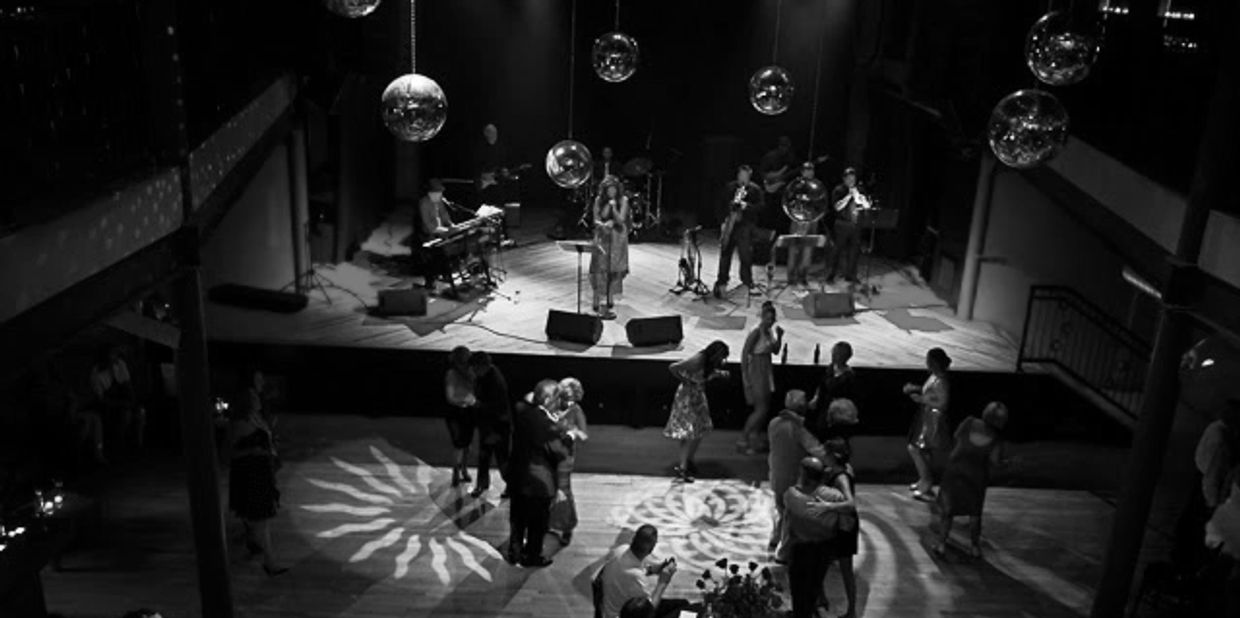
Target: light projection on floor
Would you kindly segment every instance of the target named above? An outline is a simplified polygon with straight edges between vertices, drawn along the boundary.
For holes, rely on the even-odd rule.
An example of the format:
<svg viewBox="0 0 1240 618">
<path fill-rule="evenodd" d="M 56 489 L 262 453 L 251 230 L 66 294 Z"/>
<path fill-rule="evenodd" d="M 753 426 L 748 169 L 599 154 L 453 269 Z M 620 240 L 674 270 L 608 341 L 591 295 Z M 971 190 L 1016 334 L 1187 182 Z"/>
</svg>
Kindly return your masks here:
<svg viewBox="0 0 1240 618">
<path fill-rule="evenodd" d="M 773 527 L 773 500 L 769 491 L 734 480 L 722 481 L 702 481 L 689 485 L 676 485 L 661 495 L 634 496 L 624 502 L 634 506 L 617 508 L 612 512 L 611 523 L 622 528 L 633 530 L 644 524 L 654 525 L 659 530 L 659 545 L 655 553 L 660 556 L 675 556 L 681 568 L 690 567 L 694 571 L 703 570 L 720 558 L 726 557 L 733 561 L 766 563 L 768 558 L 766 547 Z"/>
<path fill-rule="evenodd" d="M 417 564 L 429 560 L 429 569 L 444 586 L 452 583 L 453 574 L 472 573 L 488 582 L 492 582 L 492 572 L 482 562 L 501 560 L 499 552 L 487 542 L 472 535 L 463 528 L 480 517 L 485 503 L 461 500 L 454 493 L 447 507 L 436 501 L 431 485 L 435 476 L 443 474 L 420 460 L 401 466 L 373 445 L 368 449 L 374 461 L 361 465 L 331 457 L 332 464 L 345 474 L 332 474 L 332 480 L 310 477 L 304 481 L 318 490 L 313 493 L 320 501 L 334 496 L 338 501 L 298 505 L 299 510 L 321 515 L 313 520 L 324 528 L 312 532 L 317 538 L 330 540 L 344 538 L 358 541 L 349 548 L 347 563 L 391 564 L 391 577 L 398 579 L 425 569 Z"/>
</svg>

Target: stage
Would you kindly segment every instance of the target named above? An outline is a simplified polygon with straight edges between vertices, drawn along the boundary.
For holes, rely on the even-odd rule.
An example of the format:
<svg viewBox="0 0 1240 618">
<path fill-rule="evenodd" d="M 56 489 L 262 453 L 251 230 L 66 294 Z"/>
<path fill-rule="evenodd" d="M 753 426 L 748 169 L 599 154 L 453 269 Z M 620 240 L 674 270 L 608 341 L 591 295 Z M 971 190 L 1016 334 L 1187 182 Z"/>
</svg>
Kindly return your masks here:
<svg viewBox="0 0 1240 618">
<path fill-rule="evenodd" d="M 577 255 L 563 251 L 544 234 L 552 224 L 548 213 L 526 212 L 524 225 L 512 231 L 518 246 L 504 250 L 496 264 L 502 280 L 497 290 L 459 302 L 432 297 L 426 317 L 374 317 L 365 308 L 376 304 L 379 290 L 409 287 L 416 280 L 382 270 L 379 257 L 360 250 L 352 262 L 315 267 L 326 286 L 309 290 L 310 305 L 298 314 L 286 315 L 207 304 L 207 331 L 213 341 L 325 346 L 446 351 L 456 345 L 507 354 L 609 357 L 669 360 L 684 357 L 718 338 L 729 344 L 735 361 L 749 331 L 756 325 L 759 306 L 768 298 L 776 303 L 788 346 L 787 364 L 811 365 L 816 344 L 821 346 L 821 362 L 826 364 L 831 344 L 842 339 L 853 343 L 855 367 L 923 368 L 925 351 L 936 346 L 948 351 L 955 370 L 1009 372 L 1015 368 L 1016 344 L 987 323 L 963 321 L 916 276 L 914 268 L 876 258 L 871 275 L 882 291 L 870 298 L 857 294 L 857 313 L 850 318 L 809 318 L 800 301 L 810 290 L 782 286 L 784 266 L 778 266 L 768 295 L 750 298 L 738 283 L 734 259 L 732 288 L 723 300 L 670 293 L 677 281 L 681 245 L 675 240 L 635 243 L 630 246 L 630 273 L 624 282 L 624 296 L 616 301 L 617 319 L 605 322 L 601 341 L 594 346 L 548 341 L 544 331 L 548 310 L 577 311 Z M 635 348 L 628 343 L 624 326 L 631 318 L 682 315 L 684 339 L 680 346 Z M 702 279 L 713 285 L 718 258 L 717 230 L 701 232 Z M 582 309 L 590 311 L 588 272 L 582 285 Z M 755 281 L 766 284 L 765 264 L 755 266 Z M 846 292 L 839 283 L 821 289 Z M 585 255 L 581 266 L 588 271 L 589 255 Z"/>
<path fill-rule="evenodd" d="M 675 445 L 652 430 L 600 427 L 582 448 L 574 486 L 581 523 L 570 546 L 546 545 L 555 564 L 539 570 L 509 566 L 500 557 L 507 540 L 508 503 L 493 493 L 477 501 L 449 485 L 447 432 L 439 419 L 369 418 L 341 415 L 288 415 L 280 422 L 282 510 L 272 522 L 275 549 L 289 573 L 270 579 L 231 542 L 232 591 L 241 617 L 498 616 L 578 617 L 591 615 L 589 582 L 610 552 L 622 548 L 638 525 L 651 522 L 661 530 L 657 556 L 676 556 L 680 567 L 668 594 L 697 601 L 696 577 L 719 557 L 769 564 L 764 549 L 771 522 L 771 494 L 765 483 L 764 459 L 735 454 L 730 445 L 737 433 L 720 430 L 706 437 L 699 458 L 708 477 L 686 486 L 663 476 L 631 472 L 673 461 Z M 987 497 L 982 560 L 971 560 L 957 549 L 941 560 L 929 552 L 932 518 L 928 505 L 912 500 L 902 484 L 876 484 L 870 471 L 885 447 L 866 438 L 857 444 L 861 540 L 857 558 L 859 615 L 896 617 L 953 616 L 1087 616 L 1114 508 L 1090 491 L 993 487 Z M 173 455 L 148 453 L 143 460 L 115 465 L 102 496 L 107 506 L 97 539 L 65 557 L 62 571 L 48 570 L 43 577 L 50 610 L 83 618 L 112 618 L 133 607 L 150 606 L 169 616 L 198 616 L 193 549 L 182 469 Z M 837 572 L 827 577 L 833 616 L 841 614 L 843 597 Z M 240 533 L 240 524 L 228 517 L 229 539 Z M 964 544 L 965 525 L 957 524 L 954 540 Z M 781 582 L 784 570 L 771 564 Z"/>
</svg>

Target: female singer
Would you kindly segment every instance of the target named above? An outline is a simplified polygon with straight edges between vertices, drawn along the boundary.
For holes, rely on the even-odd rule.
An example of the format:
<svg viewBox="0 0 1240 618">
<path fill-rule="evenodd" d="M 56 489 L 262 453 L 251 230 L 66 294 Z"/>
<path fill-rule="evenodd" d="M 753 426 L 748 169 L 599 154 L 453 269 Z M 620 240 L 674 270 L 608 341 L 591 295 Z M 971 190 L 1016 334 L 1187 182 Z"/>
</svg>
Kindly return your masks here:
<svg viewBox="0 0 1240 618">
<path fill-rule="evenodd" d="M 672 364 L 670 370 L 680 383 L 675 395 L 668 421 L 663 436 L 680 441 L 679 465 L 673 468 L 677 478 L 686 483 L 694 482 L 689 469 L 693 466 L 693 458 L 702 439 L 713 427 L 711 416 L 705 391 L 705 384 L 709 379 L 729 376 L 722 368 L 729 353 L 728 347 L 724 342 L 717 340 L 709 344 L 706 348 L 690 357 Z"/>
<path fill-rule="evenodd" d="M 593 203 L 594 240 L 598 247 L 591 256 L 590 267 L 590 279 L 593 290 L 593 310 L 605 319 L 614 318 L 613 307 L 613 298 L 623 293 L 623 279 L 629 272 L 628 237 L 632 222 L 628 200 L 622 193 L 619 179 L 610 175 L 601 182 L 598 195 Z M 605 306 L 600 302 L 605 294 Z"/>
<path fill-rule="evenodd" d="M 753 410 L 746 420 L 741 438 L 736 444 L 738 450 L 749 455 L 756 454 L 755 446 L 760 430 L 766 420 L 769 409 L 771 396 L 774 391 L 773 364 L 773 356 L 778 353 L 782 346 L 783 328 L 776 325 L 776 310 L 771 300 L 762 303 L 760 324 L 747 336 L 742 352 L 741 365 L 744 391 L 747 404 L 752 406 Z"/>
<path fill-rule="evenodd" d="M 946 435 L 946 414 L 949 398 L 948 370 L 952 361 L 945 351 L 938 347 L 930 349 L 926 356 L 926 366 L 930 373 L 926 381 L 920 386 L 910 383 L 905 385 L 903 391 L 919 406 L 910 429 L 907 448 L 918 472 L 918 481 L 909 487 L 915 499 L 928 502 L 934 500 L 932 473 L 933 452 L 944 446 Z"/>
</svg>

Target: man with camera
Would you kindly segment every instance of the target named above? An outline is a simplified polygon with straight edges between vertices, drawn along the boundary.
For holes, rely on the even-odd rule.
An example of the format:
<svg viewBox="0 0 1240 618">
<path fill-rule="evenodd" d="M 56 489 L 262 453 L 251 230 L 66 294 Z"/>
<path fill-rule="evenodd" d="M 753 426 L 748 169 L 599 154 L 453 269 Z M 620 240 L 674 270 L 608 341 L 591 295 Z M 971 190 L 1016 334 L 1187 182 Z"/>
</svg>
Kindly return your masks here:
<svg viewBox="0 0 1240 618">
<path fill-rule="evenodd" d="M 619 618 L 621 611 L 629 601 L 635 598 L 648 600 L 654 611 L 652 615 L 658 617 L 678 616 L 679 612 L 689 606 L 688 601 L 681 599 L 664 599 L 663 595 L 677 569 L 674 557 L 660 561 L 651 555 L 658 541 L 658 531 L 653 525 L 642 525 L 636 531 L 628 549 L 610 560 L 599 573 L 598 578 L 602 595 L 601 601 L 603 618 Z M 656 580 L 652 585 L 651 578 Z"/>
</svg>

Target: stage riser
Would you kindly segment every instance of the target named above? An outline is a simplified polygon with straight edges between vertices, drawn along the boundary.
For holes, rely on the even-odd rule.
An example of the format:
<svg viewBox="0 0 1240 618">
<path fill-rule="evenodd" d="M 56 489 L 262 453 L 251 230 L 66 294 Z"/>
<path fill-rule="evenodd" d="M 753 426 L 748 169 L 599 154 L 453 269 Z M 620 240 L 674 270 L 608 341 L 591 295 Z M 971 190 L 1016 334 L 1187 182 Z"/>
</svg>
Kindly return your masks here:
<svg viewBox="0 0 1240 618">
<path fill-rule="evenodd" d="M 367 416 L 404 415 L 423 417 L 441 415 L 444 409 L 443 380 L 445 353 L 409 350 L 346 348 L 215 342 L 210 346 L 217 391 L 227 394 L 237 366 L 255 366 L 276 377 L 285 387 L 287 408 L 298 413 L 354 413 Z M 644 427 L 664 425 L 676 386 L 666 361 L 617 358 L 496 354 L 492 357 L 508 379 L 514 398 L 527 391 L 540 379 L 573 376 L 581 380 L 586 390 L 585 408 L 591 423 Z M 980 412 L 988 400 L 1003 400 L 1012 411 L 1008 434 L 1015 440 L 1077 440 L 1102 444 L 1126 444 L 1128 432 L 1048 375 L 959 371 L 952 377 L 952 421 Z M 858 368 L 862 433 L 868 435 L 899 435 L 906 432 L 915 407 L 900 391 L 904 383 L 924 381 L 924 372 L 902 369 Z M 739 429 L 746 414 L 738 364 L 730 364 L 733 380 L 712 382 L 707 391 L 717 427 Z M 824 367 L 776 365 L 776 404 L 782 404 L 784 392 L 795 387 L 811 391 Z"/>
</svg>

